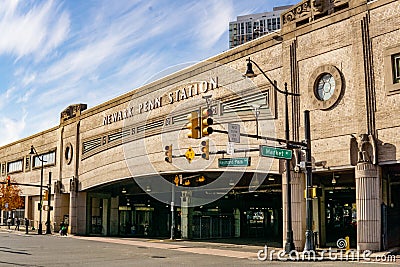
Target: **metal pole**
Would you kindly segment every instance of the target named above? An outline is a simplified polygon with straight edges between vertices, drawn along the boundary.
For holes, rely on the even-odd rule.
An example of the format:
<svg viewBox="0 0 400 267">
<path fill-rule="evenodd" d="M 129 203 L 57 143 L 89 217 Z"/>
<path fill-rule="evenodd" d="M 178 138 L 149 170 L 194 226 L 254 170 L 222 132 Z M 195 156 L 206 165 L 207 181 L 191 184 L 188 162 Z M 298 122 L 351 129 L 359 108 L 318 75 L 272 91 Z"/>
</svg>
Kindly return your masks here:
<svg viewBox="0 0 400 267">
<path fill-rule="evenodd" d="M 173 240 L 175 239 L 175 214 L 174 209 L 175 191 L 175 186 L 172 182 L 171 197 L 171 235 L 170 239 Z"/>
<path fill-rule="evenodd" d="M 40 194 L 39 213 L 39 217 L 38 234 L 41 235 L 42 235 L 42 207 L 43 205 L 42 200 L 43 194 L 42 196 L 43 184 L 43 157 L 41 160 L 41 172 L 40 189 Z M 39 161 L 40 159 L 38 155 Z"/>
<path fill-rule="evenodd" d="M 50 217 L 51 198 L 51 178 L 52 172 L 49 172 L 49 176 L 48 193 L 48 202 L 47 213 L 46 230 L 46 234 L 51 234 Z"/>
<path fill-rule="evenodd" d="M 310 191 L 312 186 L 312 168 L 311 145 L 311 137 L 310 122 L 310 118 L 309 111 L 305 109 L 304 113 L 305 133 L 305 140 L 307 145 L 306 152 L 306 231 L 305 236 L 306 234 L 306 240 L 305 244 L 304 251 L 314 251 L 313 237 L 312 224 L 313 219 L 312 214 L 312 199 L 310 195 Z"/>
<path fill-rule="evenodd" d="M 291 210 L 291 186 L 290 165 L 290 161 L 292 160 L 287 159 L 285 163 L 286 171 L 286 193 L 287 205 L 286 209 L 287 215 L 287 232 L 286 237 L 285 252 L 288 254 L 292 252 L 295 248 L 293 241 L 292 221 Z M 287 83 L 285 83 L 285 132 L 286 148 L 289 149 L 289 124 L 288 103 L 288 92 Z"/>
</svg>

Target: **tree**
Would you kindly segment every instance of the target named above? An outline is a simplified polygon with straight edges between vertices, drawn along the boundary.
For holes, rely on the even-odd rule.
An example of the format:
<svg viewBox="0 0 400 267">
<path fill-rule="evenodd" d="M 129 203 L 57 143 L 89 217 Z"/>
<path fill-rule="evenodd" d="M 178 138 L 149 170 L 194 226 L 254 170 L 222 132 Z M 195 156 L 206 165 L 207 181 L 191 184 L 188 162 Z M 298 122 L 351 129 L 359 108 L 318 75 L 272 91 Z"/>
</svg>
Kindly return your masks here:
<svg viewBox="0 0 400 267">
<path fill-rule="evenodd" d="M 22 192 L 19 186 L 11 184 L 12 185 L 7 185 L 7 178 L 5 178 L 3 182 L 5 183 L 1 184 L 0 193 L 0 210 L 3 210 L 8 211 L 17 209 L 22 207 L 23 205 L 23 201 L 20 195 L 21 195 Z M 14 179 L 10 182 L 13 183 L 17 183 Z"/>
</svg>

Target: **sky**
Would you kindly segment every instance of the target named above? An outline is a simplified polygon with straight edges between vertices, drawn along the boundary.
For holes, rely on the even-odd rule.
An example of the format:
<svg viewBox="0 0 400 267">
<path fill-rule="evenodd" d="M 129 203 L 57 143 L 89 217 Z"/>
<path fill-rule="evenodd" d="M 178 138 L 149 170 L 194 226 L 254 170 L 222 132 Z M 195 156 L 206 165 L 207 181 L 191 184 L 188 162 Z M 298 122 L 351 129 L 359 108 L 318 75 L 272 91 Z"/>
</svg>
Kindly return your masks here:
<svg viewBox="0 0 400 267">
<path fill-rule="evenodd" d="M 32 0 L 4 0 L 0 7 L 0 147 L 58 125 L 61 111 L 72 104 L 85 103 L 90 108 L 144 85 L 157 73 L 163 72 L 170 67 L 199 62 L 229 49 L 228 30 L 230 21 L 235 21 L 237 16 L 268 11 L 272 11 L 273 7 L 294 4 L 301 2 L 296 0 L 151 0 L 144 1 L 136 0 L 66 0 L 62 1 Z"/>
</svg>

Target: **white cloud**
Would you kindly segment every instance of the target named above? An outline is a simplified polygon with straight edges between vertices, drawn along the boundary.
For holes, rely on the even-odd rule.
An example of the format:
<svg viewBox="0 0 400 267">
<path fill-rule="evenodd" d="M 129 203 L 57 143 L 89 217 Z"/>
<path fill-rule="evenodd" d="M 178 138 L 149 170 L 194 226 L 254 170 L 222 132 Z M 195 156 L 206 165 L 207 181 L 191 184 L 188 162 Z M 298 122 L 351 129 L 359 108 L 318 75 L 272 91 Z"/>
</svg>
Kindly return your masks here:
<svg viewBox="0 0 400 267">
<path fill-rule="evenodd" d="M 11 119 L 7 117 L 0 117 L 0 123 L 2 126 L 2 131 L 0 131 L 0 146 L 1 146 L 16 140 L 18 138 L 20 138 L 22 133 L 24 132 L 26 124 L 25 120 L 26 118 L 26 114 L 25 114 L 19 119 L 21 120 L 17 120 Z"/>
<path fill-rule="evenodd" d="M 26 86 L 34 82 L 36 78 L 36 73 L 28 73 L 30 74 L 26 74 L 23 78 L 22 81 L 22 85 L 25 86 Z"/>
<path fill-rule="evenodd" d="M 23 1 L 5 1 L 1 3 L 4 5 L 0 10 L 0 31 L 2 34 L 2 38 L 0 38 L 0 54 L 12 54 L 16 56 L 17 60 L 22 57 L 31 54 L 41 57 L 47 54 L 65 39 L 69 26 L 68 14 L 64 12 L 59 13 L 53 1 L 40 2 L 41 4 L 33 6 L 26 6 L 30 3 Z"/>
<path fill-rule="evenodd" d="M 31 96 L 36 90 L 33 88 L 31 89 L 30 89 L 17 99 L 16 103 L 24 103 L 28 102 Z"/>
<path fill-rule="evenodd" d="M 5 97 L 7 101 L 11 98 L 12 98 L 12 97 L 17 90 L 18 89 L 14 86 L 6 90 L 5 95 L 4 93 L 4 97 Z"/>
<path fill-rule="evenodd" d="M 219 39 L 228 31 L 228 27 L 230 19 L 234 13 L 234 10 L 231 1 L 204 1 L 200 2 L 203 7 L 199 9 L 199 3 L 193 7 L 196 11 L 200 13 L 197 23 L 195 25 L 196 29 L 195 30 L 196 34 L 198 37 L 198 43 L 201 49 L 207 49 L 212 48 Z M 205 2 L 207 4 L 204 6 Z"/>
</svg>

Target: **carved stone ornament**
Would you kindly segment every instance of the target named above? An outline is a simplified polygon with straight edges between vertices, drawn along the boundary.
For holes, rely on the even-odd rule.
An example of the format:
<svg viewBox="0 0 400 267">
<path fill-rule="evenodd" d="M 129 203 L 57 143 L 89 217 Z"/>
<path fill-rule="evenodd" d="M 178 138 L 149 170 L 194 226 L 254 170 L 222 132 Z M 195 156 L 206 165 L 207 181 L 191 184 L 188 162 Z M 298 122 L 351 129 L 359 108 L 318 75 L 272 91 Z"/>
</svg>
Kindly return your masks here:
<svg viewBox="0 0 400 267">
<path fill-rule="evenodd" d="M 70 192 L 78 192 L 78 184 L 79 186 L 78 182 L 79 183 L 77 178 L 73 177 L 75 178 L 70 179 Z"/>
<path fill-rule="evenodd" d="M 282 25 L 288 24 L 294 22 L 310 22 L 322 17 L 333 13 L 349 6 L 349 0 L 305 0 L 289 9 L 286 12 L 282 13 Z"/>
<path fill-rule="evenodd" d="M 61 122 L 65 121 L 71 118 L 73 118 L 81 114 L 81 112 L 87 109 L 87 104 L 75 104 L 69 106 L 64 110 L 61 113 Z"/>
<path fill-rule="evenodd" d="M 372 135 L 364 134 L 360 134 L 358 138 L 353 136 L 351 137 L 350 144 L 350 153 L 351 165 L 355 166 L 359 163 L 368 163 L 377 164 L 378 160 L 378 154 L 376 142 L 375 137 Z"/>
<path fill-rule="evenodd" d="M 59 193 L 61 193 L 61 182 L 59 181 L 55 181 L 54 184 L 54 192 L 58 194 Z"/>
</svg>

